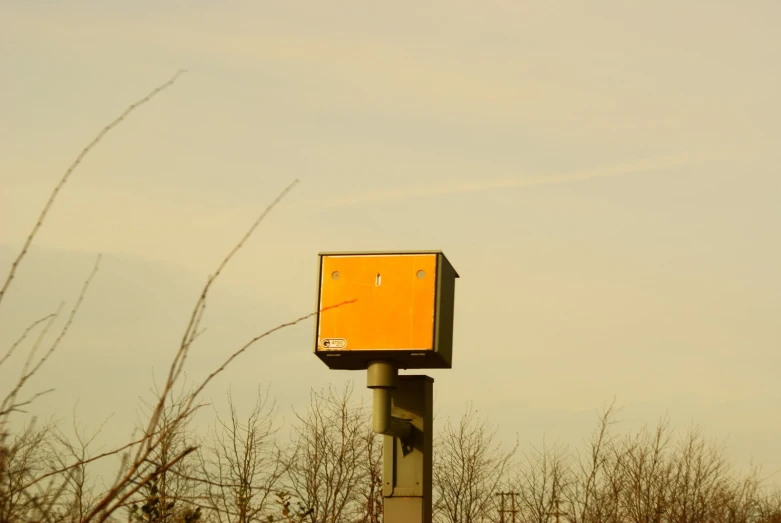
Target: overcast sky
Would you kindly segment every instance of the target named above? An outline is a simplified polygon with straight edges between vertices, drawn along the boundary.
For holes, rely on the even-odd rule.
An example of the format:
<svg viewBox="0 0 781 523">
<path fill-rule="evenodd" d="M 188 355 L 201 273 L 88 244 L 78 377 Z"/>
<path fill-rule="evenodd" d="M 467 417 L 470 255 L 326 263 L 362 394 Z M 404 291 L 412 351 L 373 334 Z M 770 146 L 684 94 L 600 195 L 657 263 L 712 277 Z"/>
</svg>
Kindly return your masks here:
<svg viewBox="0 0 781 523">
<path fill-rule="evenodd" d="M 620 429 L 629 430 L 667 414 L 676 429 L 699 423 L 707 436 L 724 441 L 737 465 L 762 464 L 768 474 L 781 468 L 781 101 L 781 2 L 769 1 L 438 1 L 430 2 L 4 1 L 0 3 L 0 268 L 7 268 L 61 173 L 93 136 L 128 105 L 184 67 L 189 73 L 117 127 L 92 151 L 63 191 L 0 311 L 0 342 L 4 348 L 32 321 L 75 297 L 98 252 L 104 254 L 102 267 L 67 341 L 29 391 L 55 385 L 58 393 L 41 399 L 34 414 L 68 417 L 78 401 L 78 418 L 93 428 L 114 412 L 105 430 L 106 442 L 129 434 L 138 400 L 170 358 L 202 283 L 265 205 L 294 178 L 302 180 L 228 269 L 209 303 L 205 332 L 188 364 L 189 377 L 197 381 L 244 340 L 279 323 L 309 313 L 314 307 L 318 251 L 330 250 L 442 249 L 458 272 L 453 370 L 429 372 L 436 380 L 437 411 L 442 418 L 460 415 L 468 400 L 498 425 L 506 441 L 580 443 L 594 427 L 596 412 L 614 397 L 623 408 Z M 259 384 L 270 385 L 285 417 L 305 403 L 309 388 L 355 380 L 357 395 L 368 397 L 363 373 L 329 371 L 312 353 L 313 323 L 309 321 L 274 335 L 245 356 L 205 393 L 219 401 L 228 387 L 248 407 Z"/>
</svg>

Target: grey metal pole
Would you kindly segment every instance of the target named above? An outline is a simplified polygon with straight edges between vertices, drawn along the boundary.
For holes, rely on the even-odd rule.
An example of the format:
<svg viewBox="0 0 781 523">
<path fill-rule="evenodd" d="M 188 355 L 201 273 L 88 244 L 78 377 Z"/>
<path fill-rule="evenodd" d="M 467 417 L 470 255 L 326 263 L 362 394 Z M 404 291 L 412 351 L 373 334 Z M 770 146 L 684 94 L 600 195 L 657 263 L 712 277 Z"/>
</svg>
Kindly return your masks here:
<svg viewBox="0 0 781 523">
<path fill-rule="evenodd" d="M 433 412 L 433 379 L 427 376 L 415 375 L 398 376 L 398 387 L 392 390 L 391 419 L 405 420 L 412 429 L 406 441 L 386 435 L 383 442 L 383 481 L 384 519 L 385 523 L 432 523 L 432 468 L 433 440 L 432 436 Z"/>
<path fill-rule="evenodd" d="M 409 421 L 392 416 L 391 409 L 391 403 L 392 390 L 397 387 L 398 372 L 395 366 L 391 363 L 383 361 L 374 361 L 369 364 L 367 372 L 367 387 L 373 389 L 373 429 L 375 433 L 396 437 L 405 442 L 411 434 L 412 426 Z"/>
</svg>

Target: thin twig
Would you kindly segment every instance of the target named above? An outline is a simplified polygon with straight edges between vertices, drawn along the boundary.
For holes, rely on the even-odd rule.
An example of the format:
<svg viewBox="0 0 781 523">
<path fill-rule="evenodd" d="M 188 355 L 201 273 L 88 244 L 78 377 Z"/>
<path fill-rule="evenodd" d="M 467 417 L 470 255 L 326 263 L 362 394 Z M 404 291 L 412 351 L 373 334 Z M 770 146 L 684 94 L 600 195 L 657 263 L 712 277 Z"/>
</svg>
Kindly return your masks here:
<svg viewBox="0 0 781 523">
<path fill-rule="evenodd" d="M 27 327 L 20 337 L 13 343 L 6 353 L 0 360 L 0 366 L 9 358 L 10 358 L 16 349 L 27 337 L 33 329 L 42 323 L 50 319 L 56 315 L 52 313 L 37 320 Z"/>
<path fill-rule="evenodd" d="M 226 359 L 223 364 L 209 375 L 195 391 L 191 397 L 191 401 L 197 396 L 216 375 L 220 373 L 235 359 L 257 342 L 266 337 L 281 329 L 295 325 L 319 313 L 315 311 L 288 322 L 279 325 L 261 334 L 254 337 L 243 346 Z M 318 312 L 321 312 L 353 303 L 357 300 L 353 299 L 339 303 L 335 305 L 323 308 Z"/>
<path fill-rule="evenodd" d="M 15 405 L 15 399 L 17 395 L 29 378 L 35 374 L 56 350 L 60 343 L 67 333 L 83 301 L 90 284 L 97 272 L 100 264 L 101 256 L 98 254 L 92 271 L 84 283 L 77 300 L 73 307 L 65 324 L 59 334 L 46 353 L 36 364 L 31 370 L 24 372 L 27 366 L 26 364 L 22 375 L 13 390 L 4 399 L 0 407 L 0 427 L 4 424 L 8 415 Z"/>
<path fill-rule="evenodd" d="M 32 363 L 37 352 L 47 335 L 49 331 L 57 319 L 59 318 L 65 303 L 61 302 L 54 314 L 51 315 L 50 318 L 35 340 L 22 367 L 21 376 L 26 375 Z"/>
<path fill-rule="evenodd" d="M 54 388 L 42 391 L 35 394 L 29 399 L 24 401 L 15 403 L 6 411 L 0 411 L 0 417 L 8 413 L 13 412 L 20 412 L 27 413 L 19 408 L 32 404 L 35 400 L 41 396 L 48 394 L 54 391 Z"/>
<path fill-rule="evenodd" d="M 102 129 L 82 151 L 68 168 L 54 189 L 39 216 L 36 223 L 29 234 L 21 250 L 12 264 L 8 275 L 0 291 L 0 303 L 1 305 L 6 292 L 15 276 L 17 268 L 27 253 L 33 241 L 43 224 L 60 191 L 87 154 L 102 140 L 105 135 L 120 123 L 136 109 L 148 102 L 158 94 L 175 83 L 179 76 L 187 71 L 179 70 L 171 79 L 157 87 L 144 97 L 129 106 L 115 119 Z"/>
<path fill-rule="evenodd" d="M 264 210 L 240 240 L 222 261 L 213 275 L 209 277 L 196 304 L 195 309 L 192 314 L 188 325 L 184 333 L 181 346 L 187 346 L 192 341 L 193 331 L 197 332 L 197 327 L 203 314 L 207 294 L 212 284 L 219 276 L 230 261 L 252 235 L 260 224 L 266 217 L 278 204 L 300 181 L 296 179 L 283 190 Z M 169 376 L 169 382 L 176 377 L 181 368 L 180 364 L 177 369 L 173 364 Z M 186 352 L 181 353 L 182 361 L 186 356 Z M 178 363 L 179 353 L 173 362 Z"/>
</svg>

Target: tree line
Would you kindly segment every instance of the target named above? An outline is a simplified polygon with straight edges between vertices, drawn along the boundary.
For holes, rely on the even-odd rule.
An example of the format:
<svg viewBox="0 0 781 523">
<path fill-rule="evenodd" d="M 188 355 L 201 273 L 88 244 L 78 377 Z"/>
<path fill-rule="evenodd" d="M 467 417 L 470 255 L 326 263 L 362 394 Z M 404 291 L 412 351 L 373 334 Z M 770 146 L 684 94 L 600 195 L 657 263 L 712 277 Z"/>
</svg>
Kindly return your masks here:
<svg viewBox="0 0 781 523">
<path fill-rule="evenodd" d="M 308 407 L 295 415 L 284 437 L 280 435 L 277 408 L 266 392 L 259 392 L 253 409 L 241 416 L 229 394 L 225 416 L 214 413 L 214 422 L 207 435 L 197 435 L 189 420 L 178 420 L 188 396 L 171 397 L 155 423 L 161 436 L 119 491 L 134 491 L 109 509 L 95 510 L 118 483 L 105 487 L 95 474 L 90 447 L 95 436 L 76 429 L 68 436 L 60 425 L 30 423 L 16 433 L 6 435 L 0 457 L 0 522 L 77 522 L 84 521 L 266 523 L 382 523 L 381 439 L 371 431 L 370 413 L 348 388 L 311 391 Z M 654 427 L 624 434 L 615 433 L 615 409 L 611 406 L 600 415 L 593 435 L 582 448 L 508 445 L 497 438 L 496 427 L 469 406 L 460 418 L 436 422 L 434 469 L 434 521 L 441 523 L 609 523 L 613 522 L 704 523 L 781 523 L 781 493 L 763 480 L 758 469 L 738 474 L 725 457 L 723 447 L 709 441 L 697 428 L 676 434 L 664 419 Z M 130 451 L 113 453 L 119 460 L 119 477 L 124 477 L 133 460 Z M 145 402 L 147 416 L 156 412 Z"/>
</svg>

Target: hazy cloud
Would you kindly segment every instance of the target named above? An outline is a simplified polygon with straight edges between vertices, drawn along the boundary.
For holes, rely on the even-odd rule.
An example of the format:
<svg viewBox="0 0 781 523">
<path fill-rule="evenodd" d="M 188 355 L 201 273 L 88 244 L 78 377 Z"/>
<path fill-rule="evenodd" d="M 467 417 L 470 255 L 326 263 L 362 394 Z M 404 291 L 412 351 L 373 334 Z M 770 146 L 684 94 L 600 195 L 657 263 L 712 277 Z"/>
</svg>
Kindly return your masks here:
<svg viewBox="0 0 781 523">
<path fill-rule="evenodd" d="M 562 173 L 528 176 L 520 178 L 422 187 L 413 187 L 363 192 L 324 202 L 325 207 L 335 207 L 385 201 L 394 201 L 431 196 L 435 196 L 458 193 L 475 193 L 502 189 L 519 188 L 532 186 L 564 184 L 598 178 L 624 176 L 663 171 L 690 165 L 695 161 L 688 155 L 679 155 L 651 158 L 614 166 Z"/>
</svg>

